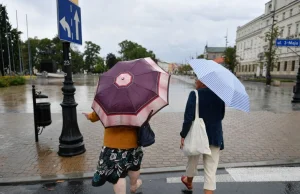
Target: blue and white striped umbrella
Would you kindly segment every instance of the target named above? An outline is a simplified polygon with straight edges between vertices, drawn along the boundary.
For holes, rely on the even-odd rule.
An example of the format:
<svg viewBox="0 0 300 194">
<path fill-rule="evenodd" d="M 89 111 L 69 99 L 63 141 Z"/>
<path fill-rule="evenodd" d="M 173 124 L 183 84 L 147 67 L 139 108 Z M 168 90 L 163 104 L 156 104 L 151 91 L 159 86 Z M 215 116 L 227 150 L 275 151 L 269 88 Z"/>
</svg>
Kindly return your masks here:
<svg viewBox="0 0 300 194">
<path fill-rule="evenodd" d="M 232 107 L 236 109 L 248 112 L 250 111 L 250 106 L 249 97 L 247 93 L 243 84 L 238 80 L 236 76 L 227 69 L 221 65 L 211 60 L 201 59 L 194 59 L 188 62 L 193 69 L 199 80 L 203 83 L 209 88 L 225 102 L 227 106 Z"/>
</svg>

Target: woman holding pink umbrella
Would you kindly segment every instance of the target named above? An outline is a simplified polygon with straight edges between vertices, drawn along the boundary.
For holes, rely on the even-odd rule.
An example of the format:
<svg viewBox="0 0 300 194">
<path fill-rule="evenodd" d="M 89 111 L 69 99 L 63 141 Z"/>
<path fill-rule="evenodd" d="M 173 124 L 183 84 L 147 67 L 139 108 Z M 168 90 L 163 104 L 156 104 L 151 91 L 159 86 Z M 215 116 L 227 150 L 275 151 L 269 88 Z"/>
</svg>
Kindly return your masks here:
<svg viewBox="0 0 300 194">
<path fill-rule="evenodd" d="M 94 111 L 91 113 L 84 113 L 87 119 L 93 122 L 100 120 L 105 128 L 103 146 L 100 155 L 96 171 L 92 182 L 93 186 L 101 186 L 107 181 L 113 184 L 113 187 L 116 194 L 126 194 L 126 181 L 125 177 L 128 175 L 130 179 L 130 191 L 134 194 L 142 184 L 141 178 L 139 180 L 141 164 L 143 157 L 142 145 L 140 141 L 140 134 L 145 130 L 149 129 L 149 125 L 143 125 L 155 114 L 164 107 L 168 105 L 168 96 L 170 75 L 161 69 L 154 61 L 148 58 L 131 61 L 118 62 L 114 67 L 107 72 L 103 74 L 99 80 L 94 100 L 92 107 Z M 151 142 L 148 146 L 155 142 Z"/>
</svg>

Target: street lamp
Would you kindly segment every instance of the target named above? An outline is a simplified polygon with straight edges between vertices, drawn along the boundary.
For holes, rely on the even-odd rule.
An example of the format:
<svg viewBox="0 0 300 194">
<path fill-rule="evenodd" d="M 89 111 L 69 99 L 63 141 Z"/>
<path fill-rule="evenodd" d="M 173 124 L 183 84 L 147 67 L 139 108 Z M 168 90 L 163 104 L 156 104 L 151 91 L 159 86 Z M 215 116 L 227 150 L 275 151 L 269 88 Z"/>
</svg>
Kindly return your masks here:
<svg viewBox="0 0 300 194">
<path fill-rule="evenodd" d="M 298 54 L 294 51 L 288 47 L 286 48 L 288 48 L 294 52 L 299 58 L 299 65 L 298 69 L 297 78 L 296 84 L 293 89 L 294 94 L 293 98 L 292 103 L 300 103 L 300 55 Z"/>
<path fill-rule="evenodd" d="M 294 87 L 294 94 L 293 98 L 292 103 L 300 103 L 300 56 L 299 59 L 299 66 L 297 76 L 297 81 L 295 86 Z"/>
<path fill-rule="evenodd" d="M 11 76 L 11 63 L 10 52 L 9 41 L 9 37 L 10 33 L 5 33 L 7 41 L 8 52 L 9 66 L 9 73 Z"/>
<path fill-rule="evenodd" d="M 72 78 L 72 73 L 70 59 L 70 42 L 63 42 L 63 51 L 64 67 L 64 71 L 66 74 L 62 89 L 64 97 L 62 104 L 61 102 L 63 117 L 63 126 L 61 134 L 59 141 L 60 142 L 59 147 L 58 155 L 63 156 L 73 156 L 81 154 L 86 151 L 85 146 L 83 142 L 83 137 L 79 129 L 77 119 L 77 115 L 76 108 L 78 104 L 76 102 L 74 96 L 76 90 L 73 83 Z"/>
</svg>

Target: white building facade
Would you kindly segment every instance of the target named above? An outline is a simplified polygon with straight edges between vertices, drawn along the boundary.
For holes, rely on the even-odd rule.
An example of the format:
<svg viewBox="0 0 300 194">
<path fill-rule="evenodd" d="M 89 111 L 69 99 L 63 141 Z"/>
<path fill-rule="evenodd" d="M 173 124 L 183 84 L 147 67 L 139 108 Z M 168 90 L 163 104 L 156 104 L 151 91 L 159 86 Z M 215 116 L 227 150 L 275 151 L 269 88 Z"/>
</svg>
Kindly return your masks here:
<svg viewBox="0 0 300 194">
<path fill-rule="evenodd" d="M 280 36 L 277 38 L 288 39 L 300 39 L 300 0 L 272 0 L 265 4 L 265 13 L 259 17 L 242 26 L 238 27 L 236 37 L 237 59 L 240 63 L 235 70 L 238 76 L 266 76 L 266 67 L 267 61 L 264 56 L 264 52 L 269 49 L 269 42 L 265 40 L 265 35 L 270 29 L 272 25 L 272 16 L 274 15 L 273 11 L 275 11 L 275 26 L 279 26 Z M 287 78 L 295 78 L 298 71 L 300 61 L 299 61 L 300 49 L 299 47 L 290 47 L 295 53 L 285 47 L 277 49 L 278 61 L 271 67 L 271 73 L 272 77 Z"/>
</svg>

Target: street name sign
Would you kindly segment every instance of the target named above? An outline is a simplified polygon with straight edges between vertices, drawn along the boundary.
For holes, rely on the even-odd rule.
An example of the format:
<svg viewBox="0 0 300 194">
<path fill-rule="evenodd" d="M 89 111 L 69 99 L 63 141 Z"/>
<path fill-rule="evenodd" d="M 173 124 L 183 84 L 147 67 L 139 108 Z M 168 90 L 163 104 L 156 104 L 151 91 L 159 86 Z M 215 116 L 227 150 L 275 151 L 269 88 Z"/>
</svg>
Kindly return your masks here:
<svg viewBox="0 0 300 194">
<path fill-rule="evenodd" d="M 299 47 L 300 45 L 300 39 L 277 39 L 276 42 L 276 46 L 279 47 Z"/>
</svg>

